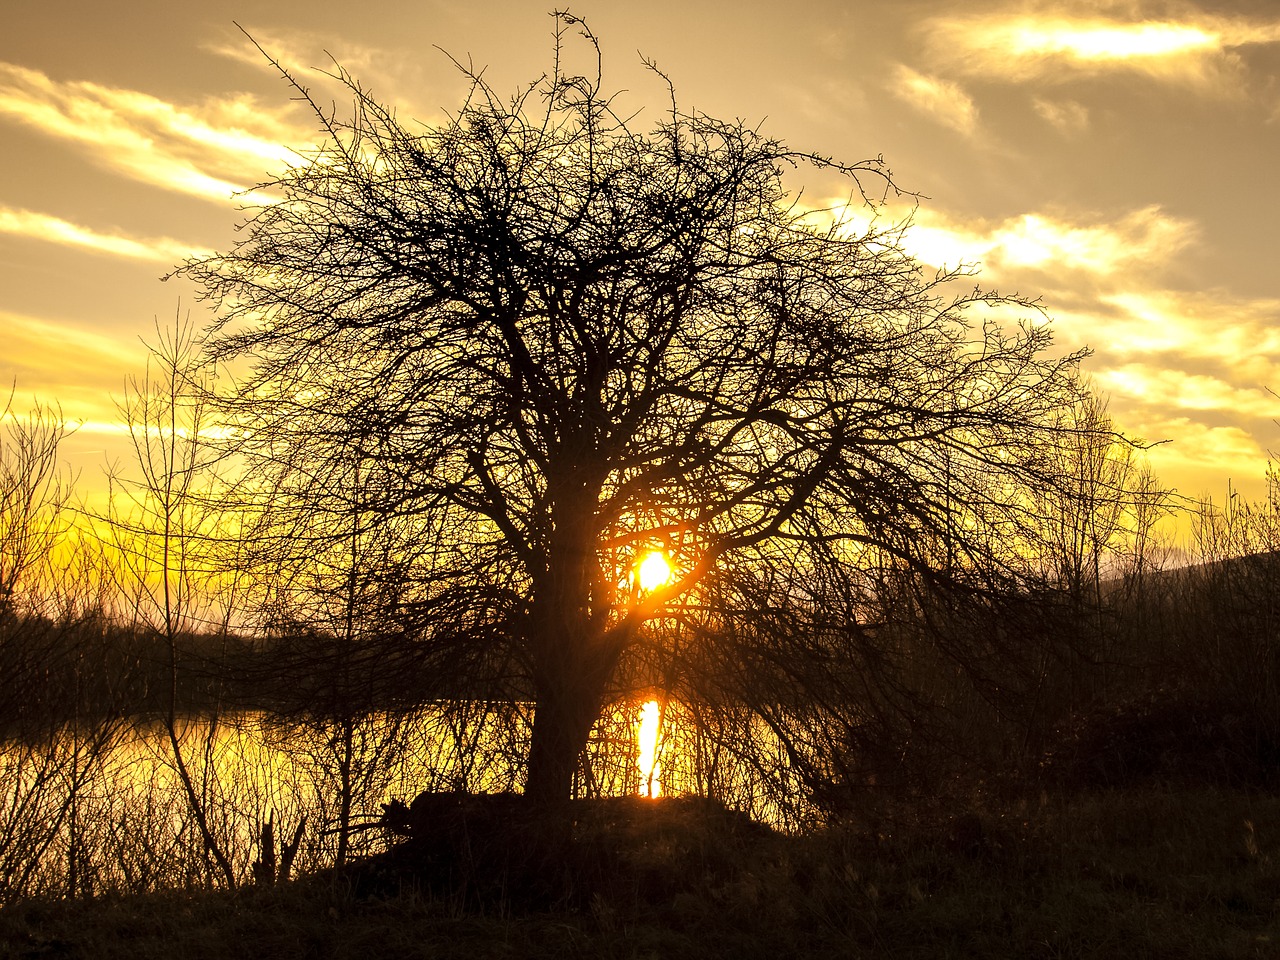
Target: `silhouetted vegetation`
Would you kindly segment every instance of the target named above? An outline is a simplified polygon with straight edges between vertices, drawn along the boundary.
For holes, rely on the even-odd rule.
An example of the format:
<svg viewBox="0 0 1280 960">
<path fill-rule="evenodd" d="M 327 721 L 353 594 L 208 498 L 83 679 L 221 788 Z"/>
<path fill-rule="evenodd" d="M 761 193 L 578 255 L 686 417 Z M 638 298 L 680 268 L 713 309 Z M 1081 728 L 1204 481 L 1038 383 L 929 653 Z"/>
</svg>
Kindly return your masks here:
<svg viewBox="0 0 1280 960">
<path fill-rule="evenodd" d="M 584 881 L 552 904 L 521 899 L 535 889 L 490 886 L 501 874 L 485 874 L 479 889 L 465 881 L 445 893 L 385 877 L 378 891 L 357 892 L 327 875 L 299 882 L 212 892 L 174 891 L 58 903 L 34 899 L 0 910 L 0 957 L 215 958 L 261 955 L 281 958 L 364 956 L 679 957 L 775 958 L 781 956 L 971 958 L 1156 956 L 1173 960 L 1234 960 L 1272 956 L 1280 931 L 1274 904 L 1280 885 L 1273 844 L 1280 813 L 1276 798 L 1200 790 L 1132 792 L 1003 807 L 987 804 L 944 813 L 904 804 L 893 822 L 822 830 L 809 837 L 763 836 L 691 803 L 635 800 L 605 802 L 580 826 Z"/>
</svg>

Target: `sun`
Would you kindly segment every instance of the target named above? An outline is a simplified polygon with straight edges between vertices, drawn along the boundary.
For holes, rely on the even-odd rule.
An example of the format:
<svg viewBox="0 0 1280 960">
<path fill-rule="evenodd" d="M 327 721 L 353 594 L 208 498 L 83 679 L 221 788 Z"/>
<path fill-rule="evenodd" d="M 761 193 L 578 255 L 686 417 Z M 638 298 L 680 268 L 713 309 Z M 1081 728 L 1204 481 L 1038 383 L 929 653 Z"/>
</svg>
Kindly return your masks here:
<svg viewBox="0 0 1280 960">
<path fill-rule="evenodd" d="M 646 591 L 651 591 L 661 586 L 671 580 L 672 568 L 666 556 L 661 551 L 651 551 L 644 556 L 636 566 L 636 574 L 640 589 Z"/>
</svg>

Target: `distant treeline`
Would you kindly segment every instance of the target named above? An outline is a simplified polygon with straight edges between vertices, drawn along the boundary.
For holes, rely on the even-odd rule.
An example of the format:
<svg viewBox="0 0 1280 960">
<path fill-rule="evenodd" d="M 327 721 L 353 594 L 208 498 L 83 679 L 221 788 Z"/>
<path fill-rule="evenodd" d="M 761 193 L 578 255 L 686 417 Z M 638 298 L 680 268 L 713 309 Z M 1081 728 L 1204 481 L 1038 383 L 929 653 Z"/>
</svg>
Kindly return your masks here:
<svg viewBox="0 0 1280 960">
<path fill-rule="evenodd" d="M 412 706 L 431 700 L 491 696 L 494 691 L 471 688 L 438 676 L 428 683 L 417 673 L 412 641 L 399 637 L 364 643 L 354 650 L 340 638 L 315 633 L 257 636 L 234 632 L 183 632 L 170 639 L 143 624 L 120 623 L 104 613 L 59 620 L 39 613 L 0 614 L 0 672 L 10 693 L 0 699 L 0 736 L 17 736 L 74 722 L 89 722 L 117 717 L 141 720 L 162 717 L 172 708 L 184 716 L 253 711 L 321 719 L 368 714 Z"/>
<path fill-rule="evenodd" d="M 875 649 L 896 651 L 894 659 L 854 665 L 867 672 L 867 702 L 823 705 L 848 719 L 831 728 L 847 742 L 835 753 L 846 765 L 825 789 L 858 794 L 870 785 L 927 793 L 958 777 L 1007 782 L 1049 779 L 1086 783 L 1180 771 L 1206 773 L 1212 765 L 1177 757 L 1178 751 L 1218 750 L 1223 777 L 1266 778 L 1268 757 L 1280 762 L 1280 551 L 1266 550 L 1222 557 L 1208 550 L 1193 564 L 1180 568 L 1135 571 L 1076 590 L 1062 589 L 963 603 L 938 601 L 936 609 L 899 610 L 887 587 L 879 599 L 885 614 L 873 627 Z M 256 711 L 287 717 L 342 718 L 406 709 L 434 700 L 518 698 L 520 691 L 472 686 L 419 670 L 412 636 L 391 635 L 357 644 L 313 631 L 256 635 L 232 632 L 183 632 L 171 640 L 144 625 L 120 622 L 103 613 L 64 618 L 9 612 L 0 617 L 0 671 L 11 694 L 0 700 L 0 729 L 11 739 L 74 722 L 162 717 L 172 708 L 184 716 Z M 802 703 L 779 705 L 803 713 Z"/>
</svg>

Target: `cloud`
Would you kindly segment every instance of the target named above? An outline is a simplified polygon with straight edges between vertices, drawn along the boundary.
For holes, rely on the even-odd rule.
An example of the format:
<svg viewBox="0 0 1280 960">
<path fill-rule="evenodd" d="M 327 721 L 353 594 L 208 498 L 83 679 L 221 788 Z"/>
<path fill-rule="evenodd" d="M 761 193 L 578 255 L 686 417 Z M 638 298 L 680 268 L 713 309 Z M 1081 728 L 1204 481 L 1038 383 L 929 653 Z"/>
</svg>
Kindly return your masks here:
<svg viewBox="0 0 1280 960">
<path fill-rule="evenodd" d="M 144 360 L 145 351 L 140 342 L 120 339 L 56 321 L 0 310 L 0 327 L 5 333 L 5 348 L 0 360 L 0 383 L 16 384 L 18 399 L 33 396 L 59 402 L 65 415 L 77 421 L 87 420 L 108 423 L 118 419 L 111 393 L 120 389 L 124 371 L 137 368 Z"/>
<path fill-rule="evenodd" d="M 1280 21 L 1255 21 L 1204 16 L 1180 20 L 1119 20 L 1099 16 L 1075 17 L 1046 14 L 988 14 L 968 17 L 943 17 L 931 19 L 924 27 L 929 52 L 935 59 L 967 74 L 1016 81 L 1038 78 L 1057 78 L 1070 74 L 1125 70 L 1228 94 L 1239 91 L 1238 85 L 1230 81 L 1239 74 L 1241 65 L 1236 50 L 1247 45 L 1280 43 Z"/>
<path fill-rule="evenodd" d="M 181 241 L 169 238 L 149 238 L 141 239 L 118 234 L 102 233 L 46 214 L 0 206 L 0 233 L 7 233 L 123 258 L 153 261 L 171 266 L 186 259 L 211 256 L 212 251 L 192 246 Z"/>
<path fill-rule="evenodd" d="M 1225 471 L 1238 478 L 1262 476 L 1267 454 L 1265 447 L 1280 416 L 1280 401 L 1267 388 L 1280 389 L 1280 299 L 1235 297 L 1223 290 L 1177 290 L 1179 255 L 1199 241 L 1197 223 L 1172 215 L 1157 205 L 1133 209 L 1111 219 L 1037 211 L 997 220 L 963 218 L 924 207 L 914 212 L 912 225 L 901 235 L 901 246 L 920 261 L 936 268 L 977 263 L 981 286 L 1042 296 L 1057 339 L 1066 351 L 1092 345 L 1096 351 L 1083 368 L 1110 399 L 1117 424 L 1132 435 L 1173 442 L 1152 452 L 1151 461 L 1163 481 L 1193 492 L 1220 480 Z M 985 319 L 1003 319 L 999 311 L 988 311 Z"/>
<path fill-rule="evenodd" d="M 1166 290 L 1146 290 L 1129 288 L 1101 296 L 1098 322 L 1107 331 L 1112 353 L 1175 353 L 1184 358 L 1217 363 L 1232 370 L 1236 377 L 1280 388 L 1280 301 L 1268 299 L 1239 300 L 1220 293 L 1194 293 Z"/>
<path fill-rule="evenodd" d="M 900 63 L 895 70 L 890 90 L 897 96 L 919 110 L 931 116 L 938 122 L 968 136 L 974 134 L 978 118 L 978 109 L 972 99 L 957 83 L 920 73 Z"/>
<path fill-rule="evenodd" d="M 1040 214 L 1026 214 L 1003 223 L 995 232 L 992 253 L 998 268 L 1034 267 L 1039 269 L 1084 271 L 1099 276 L 1106 276 L 1171 256 L 1194 239 L 1196 229 L 1190 222 L 1164 214 L 1158 206 L 1149 206 L 1130 213 L 1115 223 L 1083 225 Z"/>
<path fill-rule="evenodd" d="M 1082 133 L 1089 127 L 1089 113 L 1086 107 L 1076 101 L 1053 101 L 1037 97 L 1032 100 L 1033 109 L 1044 119 L 1064 134 L 1073 135 Z"/>
<path fill-rule="evenodd" d="M 272 59 L 290 71 L 302 69 L 312 76 L 322 76 L 326 73 L 336 73 L 339 65 L 354 73 L 362 73 L 396 61 L 399 57 L 389 51 L 312 31 L 294 29 L 271 30 L 254 27 L 245 32 L 227 30 L 223 38 L 202 43 L 202 49 L 274 76 L 279 76 L 279 69 L 271 63 Z"/>
<path fill-rule="evenodd" d="M 284 111 L 269 111 L 249 95 L 207 100 L 195 106 L 180 106 L 144 93 L 85 82 L 58 82 L 40 72 L 0 62 L 0 116 L 79 146 L 87 158 L 117 173 L 145 183 L 197 197 L 223 201 L 298 158 L 284 143 L 307 143 L 309 137 L 288 121 Z M 268 202 L 270 198 L 254 193 L 244 197 L 249 203 Z"/>
<path fill-rule="evenodd" d="M 1150 440 L 1171 439 L 1147 452 L 1147 457 L 1156 475 L 1166 482 L 1175 477 L 1182 493 L 1194 496 L 1212 492 L 1221 495 L 1227 478 L 1247 483 L 1264 477 L 1269 454 L 1249 431 L 1234 425 L 1213 425 L 1188 417 L 1170 417 L 1154 413 L 1148 418 L 1131 418 L 1123 425 Z"/>
<path fill-rule="evenodd" d="M 1234 299 L 1222 292 L 1195 293 L 1155 289 L 1125 282 L 1070 313 L 1051 310 L 1059 336 L 1069 336 L 1074 343 L 1092 342 L 1099 349 L 1087 367 L 1098 387 L 1111 397 L 1111 410 L 1122 428 L 1149 439 L 1172 441 L 1151 453 L 1151 464 L 1162 478 L 1195 494 L 1208 484 L 1222 483 L 1223 474 L 1246 480 L 1261 477 L 1268 457 L 1267 443 L 1280 444 L 1280 430 L 1274 426 L 1280 415 L 1280 400 L 1268 388 L 1280 388 L 1280 301 Z"/>
<path fill-rule="evenodd" d="M 414 93 L 435 89 L 438 85 L 426 81 L 427 71 L 419 59 L 406 59 L 402 53 L 355 42 L 346 37 L 298 29 L 265 29 L 250 27 L 251 40 L 239 31 L 228 31 L 223 38 L 205 43 L 202 49 L 278 78 L 279 70 L 272 60 L 288 71 L 291 77 L 325 104 L 331 97 L 338 102 L 350 101 L 350 92 L 335 76 L 343 70 L 366 90 L 383 91 L 394 95 L 396 101 L 420 120 L 442 119 L 440 109 L 414 100 Z M 447 74 L 451 66 L 443 53 L 438 64 Z"/>
<path fill-rule="evenodd" d="M 1100 278 L 1137 271 L 1147 273 L 1196 239 L 1197 232 L 1194 223 L 1167 214 L 1157 205 L 1132 211 L 1114 222 L 1084 222 L 1049 213 L 1028 213 L 996 222 L 981 220 L 959 221 L 927 208 L 917 211 L 903 241 L 907 250 L 923 262 L 935 267 L 980 264 L 986 281 L 1004 282 L 1020 272 L 1030 270 L 1055 275 L 1055 284 L 1064 272 L 1089 274 Z"/>
<path fill-rule="evenodd" d="M 1262 388 L 1233 384 L 1213 375 L 1168 367 L 1158 364 L 1134 362 L 1095 372 L 1095 381 L 1107 392 L 1147 406 L 1177 411 L 1226 412 L 1245 418 L 1268 419 L 1280 413 L 1280 399 Z"/>
</svg>

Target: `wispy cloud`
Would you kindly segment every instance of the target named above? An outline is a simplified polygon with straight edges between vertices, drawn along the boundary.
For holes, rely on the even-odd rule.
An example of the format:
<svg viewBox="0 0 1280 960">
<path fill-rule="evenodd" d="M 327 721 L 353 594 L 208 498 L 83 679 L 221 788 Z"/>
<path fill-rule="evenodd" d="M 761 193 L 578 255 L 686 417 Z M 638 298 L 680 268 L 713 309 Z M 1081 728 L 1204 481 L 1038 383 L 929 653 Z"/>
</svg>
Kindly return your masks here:
<svg viewBox="0 0 1280 960">
<path fill-rule="evenodd" d="M 222 201 L 262 180 L 297 157 L 285 144 L 307 143 L 307 137 L 286 117 L 287 109 L 271 111 L 248 95 L 206 100 L 196 105 L 181 106 L 148 94 L 86 82 L 57 82 L 41 72 L 0 62 L 0 116 L 76 145 L 87 158 L 129 178 L 185 194 Z M 270 198 L 250 194 L 249 202 L 263 202 Z"/>
<path fill-rule="evenodd" d="M 426 73 L 419 59 L 406 57 L 401 53 L 357 42 L 348 37 L 301 29 L 265 29 L 248 23 L 248 36 L 241 32 L 228 30 L 221 38 L 203 44 L 204 50 L 278 77 L 277 63 L 323 104 L 331 97 L 341 101 L 350 99 L 350 93 L 335 77 L 342 69 L 364 88 L 382 96 L 393 95 L 398 105 L 407 109 L 419 120 L 428 121 L 438 117 L 438 107 L 413 101 L 413 93 L 430 89 L 435 85 L 425 82 Z M 448 64 L 444 54 L 432 50 L 427 54 L 439 56 L 441 64 Z"/>
<path fill-rule="evenodd" d="M 1156 288 L 1116 277 L 1115 289 L 1069 311 L 1052 311 L 1059 334 L 1074 344 L 1091 343 L 1099 350 L 1088 366 L 1099 388 L 1112 398 L 1111 409 L 1124 429 L 1147 438 L 1173 441 L 1151 453 L 1152 466 L 1163 476 L 1174 477 L 1193 495 L 1203 492 L 1198 486 L 1221 482 L 1224 475 L 1247 480 L 1261 479 L 1268 455 L 1280 447 L 1280 400 L 1268 390 L 1280 384 L 1280 301 L 1232 298 L 1224 292 L 1194 293 Z"/>
<path fill-rule="evenodd" d="M 1240 71 L 1236 50 L 1247 45 L 1280 43 L 1280 21 L 1256 21 L 1205 16 L 1159 20 L 1123 20 L 1098 16 L 1074 17 L 1051 14 L 998 13 L 964 17 L 941 17 L 930 20 L 924 27 L 931 56 L 967 74 L 1014 80 L 1061 77 L 1070 73 L 1126 70 L 1226 93 L 1239 89 L 1227 82 Z"/>
<path fill-rule="evenodd" d="M 1116 355 L 1161 353 L 1178 355 L 1186 362 L 1215 363 L 1232 370 L 1234 380 L 1280 386 L 1280 300 L 1238 300 L 1220 292 L 1208 294 L 1132 287 L 1103 295 L 1099 300 L 1098 325 L 1108 333 L 1109 351 Z M 1280 413 L 1280 400 L 1274 405 Z"/>
<path fill-rule="evenodd" d="M 299 70 L 313 76 L 336 72 L 339 65 L 358 75 L 401 59 L 387 51 L 334 36 L 301 29 L 270 29 L 249 25 L 247 32 L 227 29 L 220 38 L 204 42 L 202 49 L 272 75 L 278 75 L 278 69 L 270 61 L 276 61 L 291 72 Z"/>
<path fill-rule="evenodd" d="M 118 419 L 112 394 L 120 391 L 125 371 L 137 368 L 146 354 L 141 343 L 109 336 L 66 323 L 0 310 L 0 327 L 4 332 L 4 350 L 0 357 L 0 383 L 16 385 L 18 397 L 36 397 L 59 402 L 66 416 L 77 421 L 111 422 Z"/>
<path fill-rule="evenodd" d="M 1084 132 L 1089 127 L 1089 113 L 1087 108 L 1078 102 L 1069 100 L 1059 101 L 1037 97 L 1032 99 L 1032 106 L 1041 117 L 1064 134 L 1073 135 Z"/>
<path fill-rule="evenodd" d="M 1134 362 L 1099 371 L 1094 377 L 1100 386 L 1109 393 L 1143 405 L 1171 411 L 1226 412 L 1245 418 L 1268 419 L 1280 412 L 1280 400 L 1261 387 L 1233 384 L 1217 376 L 1185 369 L 1175 369 L 1156 363 Z"/>
<path fill-rule="evenodd" d="M 1238 426 L 1207 423 L 1198 418 L 1169 416 L 1153 410 L 1149 418 L 1130 417 L 1128 428 L 1150 440 L 1175 438 L 1150 450 L 1147 455 L 1153 469 L 1160 478 L 1179 477 L 1180 493 L 1194 497 L 1206 495 L 1222 496 L 1228 477 L 1246 488 L 1261 481 L 1266 468 L 1268 453 L 1250 432 Z"/>
<path fill-rule="evenodd" d="M 1058 278 L 1067 271 L 1105 277 L 1121 271 L 1147 270 L 1148 265 L 1161 263 L 1196 239 L 1196 229 L 1193 223 L 1166 214 L 1159 206 L 1137 209 L 1112 222 L 1093 222 L 1046 213 L 1028 213 L 996 222 L 979 220 L 959 221 L 927 208 L 918 211 L 904 241 L 908 250 L 919 259 L 935 267 L 979 264 L 986 279 L 1003 283 L 1012 273 L 1029 270 L 1052 272 Z"/>
<path fill-rule="evenodd" d="M 131 259 L 153 261 L 171 266 L 186 259 L 211 255 L 212 251 L 190 245 L 172 238 L 136 238 L 117 233 L 104 233 L 42 213 L 0 206 L 0 233 L 9 233 L 33 239 L 92 251 L 97 253 Z"/>
<path fill-rule="evenodd" d="M 1222 290 L 1195 292 L 1172 288 L 1181 255 L 1200 240 L 1196 223 L 1148 205 L 1109 219 L 1053 212 L 1031 212 L 997 221 L 958 218 L 929 208 L 919 209 L 901 241 L 906 251 L 933 267 L 978 264 L 983 287 L 1041 295 L 1058 339 L 1067 350 L 1091 345 L 1097 351 L 1085 368 L 1110 400 L 1118 424 L 1132 435 L 1173 442 L 1152 452 L 1152 466 L 1193 494 L 1227 472 L 1239 478 L 1261 477 L 1265 465 L 1267 436 L 1280 437 L 1272 422 L 1280 416 L 1280 401 L 1267 388 L 1280 388 L 1280 300 L 1235 297 Z"/>
<path fill-rule="evenodd" d="M 971 97 L 960 86 L 954 82 L 921 73 L 900 63 L 894 72 L 890 88 L 891 92 L 917 109 L 931 116 L 934 120 L 967 136 L 974 134 L 978 119 L 978 109 Z"/>
<path fill-rule="evenodd" d="M 1164 214 L 1159 207 L 1151 206 L 1130 213 L 1114 223 L 1100 224 L 1081 224 L 1039 214 L 1027 214 L 1002 224 L 994 233 L 992 250 L 997 266 L 1079 270 L 1103 277 L 1160 258 L 1170 257 L 1194 239 L 1196 229 L 1189 222 Z"/>
</svg>

